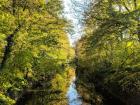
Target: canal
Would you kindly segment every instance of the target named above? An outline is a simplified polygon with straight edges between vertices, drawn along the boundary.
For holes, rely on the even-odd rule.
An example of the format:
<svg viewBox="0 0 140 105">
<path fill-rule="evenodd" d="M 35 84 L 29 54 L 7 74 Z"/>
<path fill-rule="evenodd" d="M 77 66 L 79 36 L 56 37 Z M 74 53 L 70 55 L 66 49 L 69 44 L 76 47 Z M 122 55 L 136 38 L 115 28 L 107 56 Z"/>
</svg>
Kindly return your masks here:
<svg viewBox="0 0 140 105">
<path fill-rule="evenodd" d="M 82 101 L 80 96 L 77 91 L 76 88 L 75 82 L 76 78 L 74 77 L 72 80 L 68 90 L 67 95 L 69 105 L 82 105 Z"/>
</svg>

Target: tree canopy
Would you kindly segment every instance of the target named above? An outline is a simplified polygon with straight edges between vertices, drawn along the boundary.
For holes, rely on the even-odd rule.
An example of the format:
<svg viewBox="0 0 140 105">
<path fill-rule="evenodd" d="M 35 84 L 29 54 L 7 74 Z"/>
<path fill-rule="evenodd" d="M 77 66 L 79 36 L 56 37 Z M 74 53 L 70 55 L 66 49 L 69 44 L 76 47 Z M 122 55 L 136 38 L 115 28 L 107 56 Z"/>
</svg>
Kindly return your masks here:
<svg viewBox="0 0 140 105">
<path fill-rule="evenodd" d="M 107 87 L 109 92 L 112 91 L 113 95 L 117 96 L 120 100 L 128 102 L 128 101 L 129 100 L 125 101 L 126 95 L 128 99 L 133 97 L 132 94 L 136 96 L 139 94 L 140 90 L 139 85 L 140 77 L 139 79 L 140 61 L 139 55 L 140 49 L 140 45 L 139 41 L 140 31 L 140 5 L 139 0 L 93 0 L 95 1 L 91 1 L 89 8 L 87 10 L 84 15 L 84 34 L 77 44 L 76 51 L 77 49 L 77 54 L 78 62 L 79 66 L 77 70 L 77 74 L 80 78 L 79 81 L 83 81 L 87 85 L 89 80 L 92 83 L 98 83 L 98 82 L 102 84 L 103 88 Z M 124 92 L 125 96 L 123 97 Z M 84 74 L 85 76 L 82 75 Z"/>
<path fill-rule="evenodd" d="M 59 88 L 56 87 L 60 85 L 53 81 L 57 81 L 61 84 L 64 79 L 68 80 L 70 68 L 68 65 L 70 59 L 71 60 L 74 54 L 72 49 L 69 44 L 69 41 L 67 36 L 67 32 L 71 26 L 71 25 L 62 15 L 63 10 L 63 6 L 62 1 L 58 0 L 50 0 L 47 2 L 44 0 L 0 0 L 0 58 L 0 80 L 1 78 L 0 85 L 0 104 L 5 105 L 12 105 L 18 100 L 20 92 L 21 92 L 25 89 L 31 89 L 35 87 L 34 85 L 38 83 L 42 79 L 45 81 L 50 80 L 46 82 L 56 86 L 54 90 Z M 63 83 L 65 85 L 61 88 L 66 88 L 68 81 Z M 52 87 L 47 89 L 54 89 Z M 61 89 L 65 92 L 67 90 Z"/>
</svg>

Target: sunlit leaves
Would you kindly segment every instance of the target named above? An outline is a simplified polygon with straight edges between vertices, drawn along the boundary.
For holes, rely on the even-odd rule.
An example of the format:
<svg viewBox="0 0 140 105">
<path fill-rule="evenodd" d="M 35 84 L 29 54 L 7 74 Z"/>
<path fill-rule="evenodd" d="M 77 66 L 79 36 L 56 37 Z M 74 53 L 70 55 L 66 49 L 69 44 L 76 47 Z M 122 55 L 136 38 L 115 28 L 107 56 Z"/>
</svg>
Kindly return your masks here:
<svg viewBox="0 0 140 105">
<path fill-rule="evenodd" d="M 0 94 L 0 104 L 5 105 L 11 105 L 15 104 L 15 100 L 12 99 L 8 97 L 1 93 Z"/>
<path fill-rule="evenodd" d="M 74 57 L 73 49 L 69 45 L 67 34 L 66 32 L 71 25 L 67 21 L 66 19 L 62 18 L 61 14 L 62 10 L 62 2 L 58 0 L 49 0 L 47 4 L 46 4 L 45 0 L 33 0 L 35 1 L 29 0 L 1 0 L 0 3 L 0 64 L 3 59 L 6 62 L 2 68 L 2 73 L 0 74 L 1 84 L 0 89 L 1 87 L 2 96 L 0 93 L 0 102 L 1 100 L 8 105 L 12 105 L 14 101 L 12 102 L 9 97 L 15 99 L 19 97 L 19 93 L 26 87 L 30 89 L 34 86 L 34 82 L 38 81 L 43 78 L 45 78 L 44 81 L 48 83 L 52 81 L 47 79 L 49 77 L 43 77 L 42 74 L 47 75 L 52 77 L 55 76 L 57 77 L 53 79 L 56 88 L 49 87 L 53 90 L 57 88 L 62 90 L 66 89 L 67 83 L 68 81 L 65 82 L 65 79 L 70 79 L 66 76 L 70 74 L 63 74 L 68 65 L 68 59 Z M 5 98 L 5 95 L 2 94 L 8 94 L 11 93 L 9 96 Z M 59 85 L 55 84 L 56 82 L 60 82 Z M 11 104 L 8 103 L 11 102 Z M 1 68 L 1 63 L 0 66 Z"/>
<path fill-rule="evenodd" d="M 0 12 L 0 33 L 7 35 L 12 33 L 12 32 L 15 27 L 15 19 L 11 14 L 5 13 L 1 11 Z"/>
</svg>

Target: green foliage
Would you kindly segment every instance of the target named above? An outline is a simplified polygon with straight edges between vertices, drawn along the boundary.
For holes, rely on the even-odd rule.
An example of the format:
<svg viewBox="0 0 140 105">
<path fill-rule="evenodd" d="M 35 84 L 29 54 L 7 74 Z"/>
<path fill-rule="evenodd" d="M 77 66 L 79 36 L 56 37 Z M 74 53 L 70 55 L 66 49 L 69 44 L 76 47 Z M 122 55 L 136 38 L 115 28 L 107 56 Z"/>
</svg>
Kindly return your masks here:
<svg viewBox="0 0 140 105">
<path fill-rule="evenodd" d="M 4 95 L 0 93 L 0 104 L 3 105 L 12 105 L 16 102 L 15 101 Z"/>
<path fill-rule="evenodd" d="M 139 54 L 140 50 L 139 45 L 140 47 L 139 39 L 140 41 L 140 36 L 139 38 L 140 32 L 140 23 L 139 16 L 140 12 L 139 10 L 140 6 L 138 2 L 140 1 L 138 0 L 128 0 L 130 1 L 124 0 L 115 1 L 113 0 L 95 0 L 95 2 L 91 4 L 89 8 L 85 13 L 85 23 L 84 21 L 85 28 L 84 30 L 85 34 L 79 41 L 76 46 L 78 62 L 78 68 L 77 73 L 81 81 L 82 80 L 86 85 L 88 80 L 89 81 L 93 81 L 94 80 L 100 83 L 116 94 L 121 97 L 123 93 L 125 93 L 130 97 L 135 94 L 139 94 L 140 90 L 139 79 L 140 73 L 139 75 L 140 65 L 139 67 L 140 61 Z M 83 77 L 83 73 L 85 74 Z"/>
<path fill-rule="evenodd" d="M 12 105 L 14 101 L 10 100 L 11 98 L 15 99 L 19 98 L 19 93 L 23 91 L 26 88 L 32 89 L 35 82 L 41 80 L 39 79 L 43 78 L 41 74 L 51 76 L 51 80 L 55 74 L 56 76 L 55 80 L 61 83 L 64 82 L 65 75 L 62 74 L 66 70 L 68 61 L 68 60 L 73 58 L 73 49 L 69 45 L 67 34 L 67 30 L 70 26 L 67 20 L 61 17 L 63 9 L 62 2 L 59 0 L 51 0 L 46 4 L 45 0 L 34 0 L 36 1 L 28 0 L 1 0 L 0 3 L 0 60 L 0 68 L 1 72 L 0 77 L 1 81 L 0 82 L 0 91 L 3 92 L 0 96 L 0 99 L 6 103 L 8 103 L 4 105 Z M 4 94 L 9 94 L 12 93 L 12 95 L 9 95 L 10 98 L 8 98 L 7 95 L 1 95 Z M 46 82 L 50 82 L 50 80 Z"/>
</svg>

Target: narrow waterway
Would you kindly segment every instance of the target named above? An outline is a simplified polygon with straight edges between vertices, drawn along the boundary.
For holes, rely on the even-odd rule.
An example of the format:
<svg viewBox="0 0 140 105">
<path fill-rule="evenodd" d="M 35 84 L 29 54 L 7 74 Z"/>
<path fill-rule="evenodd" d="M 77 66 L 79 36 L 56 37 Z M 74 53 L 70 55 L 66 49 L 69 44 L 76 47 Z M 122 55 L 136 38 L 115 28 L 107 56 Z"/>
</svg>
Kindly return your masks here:
<svg viewBox="0 0 140 105">
<path fill-rule="evenodd" d="M 71 82 L 70 86 L 68 90 L 67 95 L 69 105 L 82 105 L 82 101 L 80 96 L 77 91 L 76 88 L 75 82 L 76 78 L 74 77 Z"/>
<path fill-rule="evenodd" d="M 18 100 L 16 104 L 17 105 L 82 105 L 83 103 L 81 98 L 77 91 L 75 81 L 77 80 L 75 79 L 77 78 L 73 77 L 69 85 L 69 87 L 67 87 L 66 91 L 67 91 L 64 95 L 62 91 L 62 93 L 54 92 L 49 93 L 49 90 L 48 89 L 46 90 L 39 88 L 41 89 L 34 89 L 26 91 L 23 93 L 22 94 L 22 95 Z"/>
</svg>

